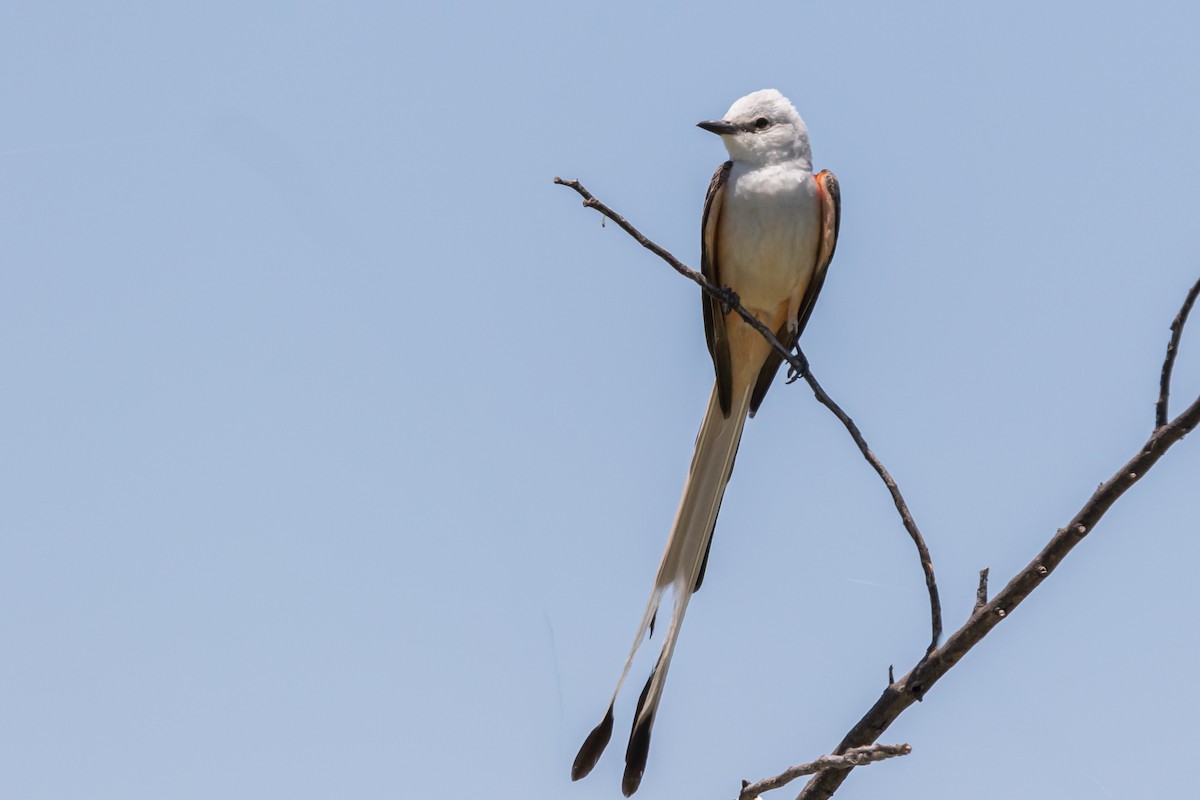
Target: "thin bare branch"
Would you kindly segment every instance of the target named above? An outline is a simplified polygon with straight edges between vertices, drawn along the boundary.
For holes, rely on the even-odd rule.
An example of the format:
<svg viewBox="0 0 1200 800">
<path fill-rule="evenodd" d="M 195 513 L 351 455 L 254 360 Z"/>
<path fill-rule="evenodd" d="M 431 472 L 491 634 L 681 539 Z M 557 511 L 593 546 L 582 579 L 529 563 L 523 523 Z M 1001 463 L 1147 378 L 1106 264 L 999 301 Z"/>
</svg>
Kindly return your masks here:
<svg viewBox="0 0 1200 800">
<path fill-rule="evenodd" d="M 738 800 L 754 800 L 761 794 L 781 787 L 797 778 L 828 769 L 847 769 L 895 757 L 907 755 L 912 752 L 911 745 L 906 744 L 881 744 L 851 749 L 840 755 L 825 755 L 811 762 L 790 767 L 777 776 L 761 780 L 752 784 L 744 781 Z"/>
<path fill-rule="evenodd" d="M 1168 415 L 1168 404 L 1172 371 L 1178 352 L 1182 332 L 1192 307 L 1200 293 L 1200 280 L 1197 280 L 1188 293 L 1179 312 L 1173 321 L 1171 327 L 1171 335 L 1164 360 L 1160 381 L 1160 394 L 1156 406 L 1156 428 L 1160 428 L 1167 423 Z"/>
<path fill-rule="evenodd" d="M 930 554 L 918 527 L 894 479 L 870 448 L 854 422 L 823 389 L 809 369 L 809 362 L 797 343 L 796 347 L 797 357 L 805 367 L 800 372 L 819 402 L 826 406 L 843 424 L 867 461 L 877 473 L 888 490 L 905 528 L 917 549 L 930 600 L 931 618 L 931 640 L 926 652 L 931 654 L 937 646 L 942 634 L 942 618 L 939 594 Z"/>
<path fill-rule="evenodd" d="M 803 376 L 818 400 L 830 410 L 844 425 L 864 457 L 881 478 L 890 494 L 905 528 L 917 549 L 930 600 L 931 626 L 931 641 L 925 653 L 932 653 L 940 640 L 942 632 L 941 606 L 930 554 L 918 527 L 895 481 L 868 445 L 854 422 L 823 389 L 812 374 L 807 359 L 797 345 L 795 354 L 786 349 L 766 326 L 741 305 L 735 293 L 724 287 L 715 286 L 702 274 L 687 267 L 669 252 L 646 237 L 625 219 L 595 197 L 577 180 L 566 180 L 556 177 L 553 183 L 573 189 L 583 198 L 583 206 L 593 208 L 622 228 L 640 244 L 663 259 L 674 269 L 700 286 L 703 291 L 736 313 L 762 335 L 789 364 L 792 376 Z"/>
<path fill-rule="evenodd" d="M 761 321 L 741 305 L 736 293 L 725 287 L 719 287 L 712 283 L 701 273 L 690 269 L 668 251 L 646 237 L 622 216 L 597 199 L 577 180 L 565 180 L 555 176 L 553 183 L 571 188 L 584 198 L 583 207 L 594 208 L 604 216 L 612 220 L 645 248 L 656 254 L 680 274 L 696 283 L 706 293 L 740 316 L 769 342 L 773 349 L 782 355 L 795 370 L 799 371 L 802 363 L 787 349 Z"/>
</svg>

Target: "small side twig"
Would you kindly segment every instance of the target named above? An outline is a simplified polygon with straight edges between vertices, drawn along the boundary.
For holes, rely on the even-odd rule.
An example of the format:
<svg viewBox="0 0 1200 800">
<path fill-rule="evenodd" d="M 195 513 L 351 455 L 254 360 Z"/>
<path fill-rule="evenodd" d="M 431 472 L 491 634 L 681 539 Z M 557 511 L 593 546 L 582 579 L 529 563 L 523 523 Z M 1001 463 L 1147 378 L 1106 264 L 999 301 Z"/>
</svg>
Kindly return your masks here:
<svg viewBox="0 0 1200 800">
<path fill-rule="evenodd" d="M 825 769 L 847 769 L 891 758 L 910 754 L 912 750 L 911 745 L 906 744 L 881 744 L 851 749 L 840 755 L 825 755 L 811 762 L 787 768 L 779 775 L 752 783 L 744 782 L 738 800 L 753 800 L 763 793 L 779 788 L 799 777 L 812 774 Z"/>
<path fill-rule="evenodd" d="M 1200 280 L 1197 280 L 1188 293 L 1180 310 L 1171 324 L 1171 336 L 1169 340 L 1160 378 L 1160 392 L 1156 407 L 1156 429 L 1165 426 L 1168 420 L 1168 404 L 1172 371 L 1178 352 L 1182 331 L 1192 307 L 1200 293 Z"/>
<path fill-rule="evenodd" d="M 565 180 L 555 176 L 554 183 L 573 189 L 582 197 L 584 207 L 592 208 L 613 221 L 644 247 L 660 257 L 679 273 L 699 285 L 705 293 L 721 302 L 723 307 L 735 312 L 764 337 L 787 362 L 793 375 L 803 376 L 818 400 L 842 422 L 864 457 L 880 477 L 891 496 L 905 528 L 917 549 L 930 600 L 931 626 L 931 642 L 926 651 L 927 656 L 938 646 L 942 633 L 941 607 L 931 557 L 922 535 L 895 481 L 868 445 L 854 422 L 823 389 L 812 374 L 806 357 L 797 345 L 794 353 L 783 346 L 772 331 L 741 305 L 736 295 L 726 287 L 715 286 L 701 273 L 688 268 L 668 251 L 647 238 L 624 218 L 596 198 L 577 180 Z"/>
<path fill-rule="evenodd" d="M 986 567 L 980 570 L 979 577 L 979 582 L 976 595 L 976 601 L 973 612 L 977 613 L 988 603 L 988 582 L 989 568 Z"/>
</svg>

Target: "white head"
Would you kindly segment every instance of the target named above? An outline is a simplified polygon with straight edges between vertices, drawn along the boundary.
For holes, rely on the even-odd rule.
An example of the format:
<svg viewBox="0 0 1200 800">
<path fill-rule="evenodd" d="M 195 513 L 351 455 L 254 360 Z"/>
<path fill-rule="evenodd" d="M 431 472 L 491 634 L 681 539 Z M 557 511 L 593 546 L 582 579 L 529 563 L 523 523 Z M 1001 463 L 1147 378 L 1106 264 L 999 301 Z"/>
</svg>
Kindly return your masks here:
<svg viewBox="0 0 1200 800">
<path fill-rule="evenodd" d="M 720 135 L 733 160 L 757 166 L 783 163 L 791 161 L 800 161 L 811 171 L 811 152 L 806 125 L 790 101 L 775 89 L 764 89 L 749 94 L 735 101 L 722 120 L 705 121 L 698 124 L 701 128 Z"/>
</svg>

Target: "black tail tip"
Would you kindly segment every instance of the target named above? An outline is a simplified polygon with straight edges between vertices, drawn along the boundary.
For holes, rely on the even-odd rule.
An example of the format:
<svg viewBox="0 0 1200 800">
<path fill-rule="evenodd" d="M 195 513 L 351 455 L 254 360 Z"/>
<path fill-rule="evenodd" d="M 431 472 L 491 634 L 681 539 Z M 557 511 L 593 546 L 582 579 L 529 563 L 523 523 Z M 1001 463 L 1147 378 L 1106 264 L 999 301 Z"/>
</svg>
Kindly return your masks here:
<svg viewBox="0 0 1200 800">
<path fill-rule="evenodd" d="M 614 722 L 612 705 L 610 705 L 604 719 L 590 732 L 580 749 L 574 761 L 571 772 L 572 781 L 576 781 L 586 776 L 595 766 L 611 738 Z"/>
<path fill-rule="evenodd" d="M 642 771 L 633 772 L 627 767 L 622 780 L 622 792 L 625 797 L 630 797 L 638 790 L 642 777 Z"/>
<path fill-rule="evenodd" d="M 622 791 L 625 797 L 629 797 L 637 791 L 641 781 L 646 767 L 654 717 L 653 713 L 637 721 L 632 731 L 626 754 L 626 768 L 623 775 L 622 784 Z"/>
<path fill-rule="evenodd" d="M 633 730 L 627 751 L 626 766 L 622 780 L 622 792 L 625 797 L 630 797 L 636 792 L 640 785 L 647 763 L 652 724 L 653 719 L 647 718 Z"/>
<path fill-rule="evenodd" d="M 636 792 L 640 784 L 647 763 L 650 740 L 656 709 L 643 717 L 643 711 L 651 685 L 661 662 L 661 654 L 659 662 L 652 671 L 639 697 L 634 717 L 634 721 L 626 751 L 626 767 L 622 781 L 622 791 L 625 797 L 629 797 Z"/>
</svg>

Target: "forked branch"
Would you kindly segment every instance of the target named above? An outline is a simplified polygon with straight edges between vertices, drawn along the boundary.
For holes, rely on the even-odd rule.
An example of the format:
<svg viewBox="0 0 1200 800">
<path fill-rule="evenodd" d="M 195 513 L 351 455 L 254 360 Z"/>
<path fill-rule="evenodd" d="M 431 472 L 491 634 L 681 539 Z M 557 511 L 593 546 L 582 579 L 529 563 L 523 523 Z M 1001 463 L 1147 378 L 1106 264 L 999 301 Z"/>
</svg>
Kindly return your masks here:
<svg viewBox="0 0 1200 800">
<path fill-rule="evenodd" d="M 928 690 L 976 644 L 1012 612 L 1051 573 L 1073 548 L 1091 532 L 1102 517 L 1124 493 L 1144 476 L 1171 447 L 1200 424 L 1200 401 L 1200 396 L 1173 421 L 1161 423 L 1137 453 L 1095 491 L 1091 497 L 1065 527 L 1059 529 L 1035 559 L 1023 569 L 989 602 L 978 603 L 973 614 L 964 626 L 950 635 L 945 644 L 923 659 L 904 677 L 888 686 L 874 705 L 846 735 L 834 753 L 845 752 L 874 742 L 906 708 L 924 697 Z M 1171 368 L 1188 311 L 1200 292 L 1200 279 L 1189 292 L 1172 328 L 1172 345 L 1168 350 L 1163 370 L 1166 380 L 1160 390 L 1160 413 L 1165 410 Z M 831 797 L 849 773 L 849 769 L 822 771 L 812 778 L 799 795 L 798 800 L 822 800 Z"/>
</svg>

